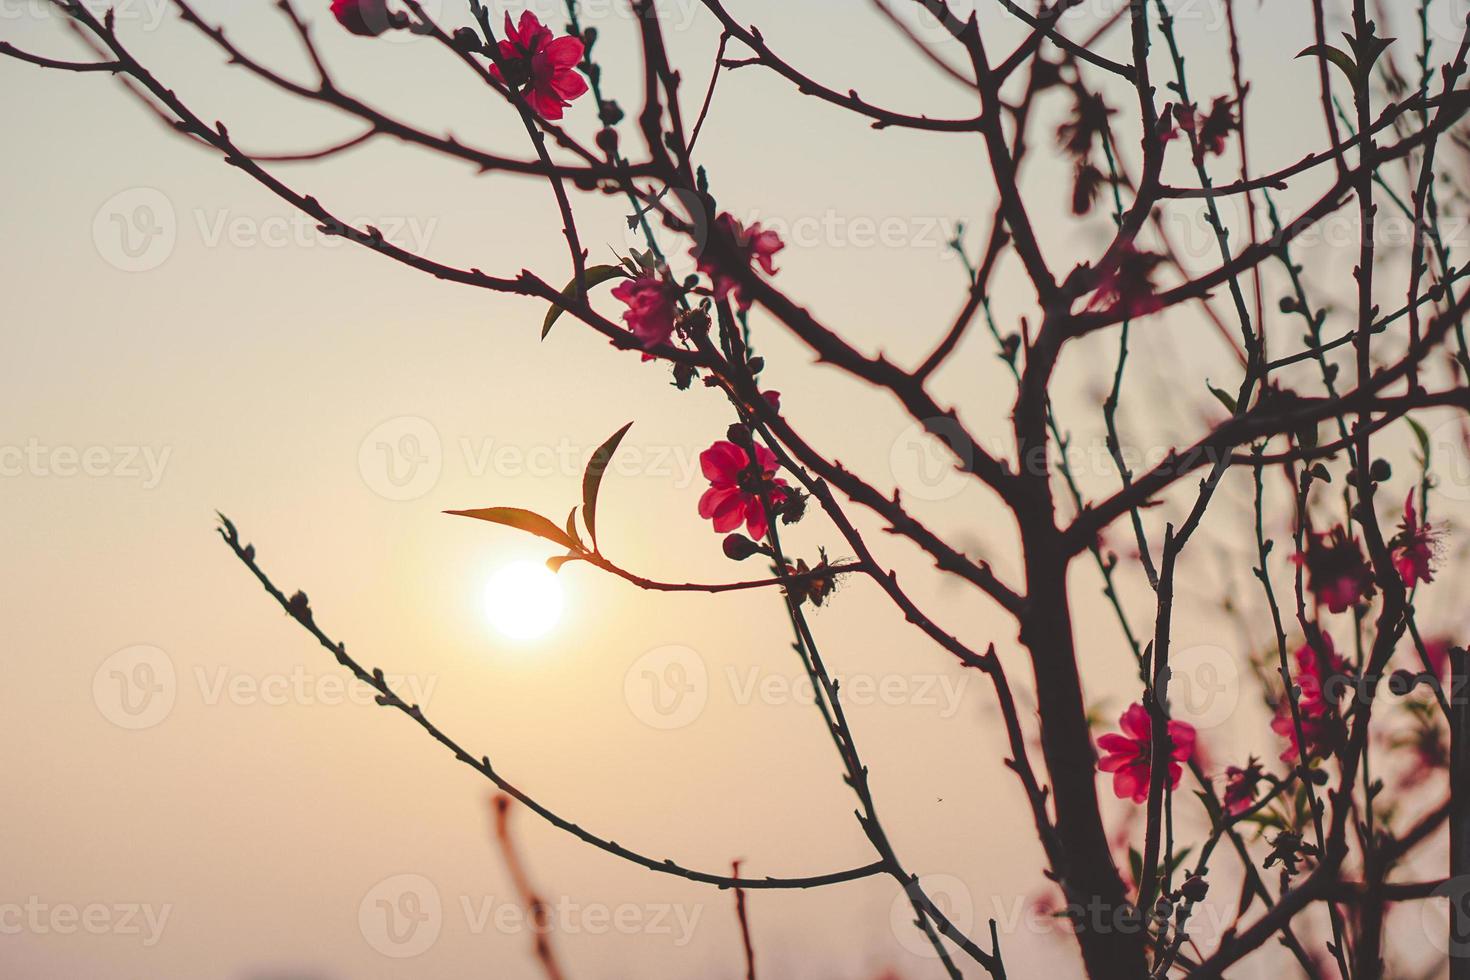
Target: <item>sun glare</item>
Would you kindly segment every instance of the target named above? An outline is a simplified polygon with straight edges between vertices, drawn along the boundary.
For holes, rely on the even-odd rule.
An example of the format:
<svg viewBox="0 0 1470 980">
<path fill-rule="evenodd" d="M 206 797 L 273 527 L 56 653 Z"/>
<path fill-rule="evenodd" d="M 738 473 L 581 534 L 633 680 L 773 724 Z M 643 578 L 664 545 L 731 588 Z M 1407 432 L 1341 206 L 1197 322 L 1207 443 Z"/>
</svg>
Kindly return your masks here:
<svg viewBox="0 0 1470 980">
<path fill-rule="evenodd" d="M 517 640 L 530 640 L 544 636 L 552 630 L 560 620 L 564 609 L 564 594 L 558 577 L 541 563 L 527 560 L 514 562 L 496 571 L 487 584 L 485 600 L 487 614 L 492 626 L 506 637 Z"/>
</svg>

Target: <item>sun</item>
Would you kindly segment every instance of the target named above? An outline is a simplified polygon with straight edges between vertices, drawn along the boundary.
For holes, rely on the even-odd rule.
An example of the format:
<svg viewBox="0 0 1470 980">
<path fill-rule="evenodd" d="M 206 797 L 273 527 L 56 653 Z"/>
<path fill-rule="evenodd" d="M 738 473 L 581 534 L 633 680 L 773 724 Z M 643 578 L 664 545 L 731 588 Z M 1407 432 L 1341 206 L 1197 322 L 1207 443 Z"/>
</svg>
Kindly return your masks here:
<svg viewBox="0 0 1470 980">
<path fill-rule="evenodd" d="M 486 585 L 485 608 L 491 625 L 504 636 L 517 640 L 532 640 L 546 635 L 558 624 L 563 613 L 565 600 L 561 583 L 557 576 L 540 562 L 525 560 L 512 563 L 497 570 Z"/>
</svg>

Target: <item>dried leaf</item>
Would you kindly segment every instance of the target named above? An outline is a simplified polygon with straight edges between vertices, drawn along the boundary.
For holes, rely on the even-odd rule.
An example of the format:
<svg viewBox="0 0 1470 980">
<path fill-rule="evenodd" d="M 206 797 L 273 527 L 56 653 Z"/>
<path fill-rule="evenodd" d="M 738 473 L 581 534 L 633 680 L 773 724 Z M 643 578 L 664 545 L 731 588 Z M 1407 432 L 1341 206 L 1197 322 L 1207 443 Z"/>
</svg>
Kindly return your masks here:
<svg viewBox="0 0 1470 980">
<path fill-rule="evenodd" d="M 533 512 L 519 508 L 499 507 L 459 511 L 447 511 L 446 513 L 456 516 L 463 516 L 515 528 L 556 543 L 574 552 L 579 550 L 577 542 L 553 522 Z"/>
</svg>

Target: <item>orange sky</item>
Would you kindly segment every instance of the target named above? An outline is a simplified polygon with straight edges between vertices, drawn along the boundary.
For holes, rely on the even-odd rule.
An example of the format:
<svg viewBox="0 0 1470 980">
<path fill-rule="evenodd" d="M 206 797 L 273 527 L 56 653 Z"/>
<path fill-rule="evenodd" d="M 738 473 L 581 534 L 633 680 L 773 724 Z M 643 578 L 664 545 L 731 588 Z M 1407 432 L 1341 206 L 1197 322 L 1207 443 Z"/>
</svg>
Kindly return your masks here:
<svg viewBox="0 0 1470 980">
<path fill-rule="evenodd" d="M 436 722 L 548 805 L 629 847 L 718 871 L 740 857 L 751 875 L 819 874 L 872 860 L 819 717 L 793 684 L 800 672 L 775 595 L 651 596 L 581 565 L 564 571 L 568 613 L 548 638 L 514 644 L 491 631 L 480 606 L 494 570 L 552 549 L 504 530 L 441 516 L 443 509 L 514 504 L 559 517 L 578 501 L 585 458 L 619 425 L 635 420 L 599 508 L 604 550 L 634 571 L 666 579 L 720 581 L 758 571 L 729 563 L 697 513 L 697 456 L 732 420 L 713 391 L 676 392 L 663 369 L 619 353 L 568 318 L 541 344 L 542 305 L 442 284 L 340 242 L 324 242 L 266 191 L 161 128 L 104 77 L 57 76 L 0 59 L 4 317 L 0 380 L 0 540 L 6 662 L 0 966 L 21 978 L 533 978 L 529 939 L 490 841 L 489 787 L 400 717 L 373 707 L 229 556 L 211 530 L 216 508 L 234 519 L 282 588 L 307 590 L 322 626 L 419 698 Z M 956 220 L 985 231 L 993 197 L 978 144 L 966 137 L 873 131 L 750 67 L 722 78 L 700 152 L 723 206 L 785 230 L 779 282 L 857 345 L 914 364 L 940 336 L 963 298 L 963 272 L 943 245 Z M 1077 970 L 1070 945 L 1021 914 L 1045 886 L 1019 786 L 1004 766 L 990 687 L 910 630 L 872 584 L 853 580 L 812 621 L 832 667 L 855 693 L 851 715 L 899 853 L 965 916 L 1001 918 L 1014 976 Z M 519 835 L 576 978 L 734 977 L 741 963 L 731 895 L 623 865 L 522 814 Z M 446 261 L 508 275 L 527 266 L 560 283 L 568 264 L 550 193 L 536 181 L 484 176 L 384 142 L 318 166 L 280 168 L 296 186 Z M 981 487 L 935 477 L 932 451 L 893 404 L 823 367 L 758 314 L 755 335 L 787 414 L 811 441 L 888 488 L 1011 581 L 1019 569 L 1012 526 Z M 841 0 L 731 0 L 730 7 L 812 75 L 910 112 L 970 114 L 972 96 L 919 60 L 865 3 Z M 941 975 L 895 908 L 892 882 L 872 879 L 823 892 L 751 896 L 752 925 L 769 977 L 861 978 L 889 964 L 916 978 Z M 122 4 L 125 37 L 188 102 L 260 151 L 299 149 L 355 133 L 350 122 L 295 107 L 235 71 L 153 0 Z M 400 113 L 512 153 L 526 152 L 517 122 L 421 41 L 364 41 L 336 31 L 321 2 L 311 13 L 344 84 Z M 1139 454 L 1156 453 L 1219 414 L 1204 381 L 1230 388 L 1239 370 L 1194 310 L 1138 325 L 1134 385 L 1121 417 Z M 1242 5 L 1256 166 L 1280 167 L 1322 143 L 1313 66 L 1290 57 L 1311 39 L 1303 10 Z M 1255 608 L 1246 635 L 1217 608 L 1222 593 L 1259 605 L 1245 564 L 1221 577 L 1250 498 L 1243 474 L 1230 480 L 1188 562 L 1175 643 L 1206 683 L 1268 637 Z M 974 646 L 995 641 L 1021 689 L 1029 677 L 1009 621 L 979 593 L 943 580 L 860 512 L 859 523 L 924 607 Z M 1058 411 L 1075 434 L 1081 483 L 1099 496 L 1114 484 L 1097 414 L 1116 340 L 1099 336 L 1068 350 L 1058 382 Z M 1068 163 L 1046 141 L 1062 103 L 1047 101 L 1026 186 L 1057 267 L 1096 256 L 1108 223 L 1068 216 Z M 1078 563 L 1078 624 L 1089 696 L 1110 719 L 1130 700 L 1130 660 L 1090 568 Z M 934 386 L 1003 452 L 1012 382 L 977 328 Z M 1219 763 L 1271 748 L 1251 687 L 1227 676 L 1222 699 L 1201 701 L 1195 720 Z M 304 64 L 272 5 L 199 2 L 243 46 L 297 73 Z M 641 97 L 624 1 L 588 3 L 610 92 L 630 109 Z M 670 44 L 692 91 L 702 92 L 718 31 L 692 0 L 668 4 Z M 1200 98 L 1224 92 L 1219 11 L 1180 18 Z M 666 725 L 639 680 L 669 665 L 704 671 L 703 706 Z M 0 37 L 36 51 L 73 53 L 59 24 L 19 1 L 0 3 Z M 585 199 L 579 224 L 597 262 L 629 247 L 617 201 Z M 385 929 L 381 902 L 408 911 L 411 893 L 438 928 L 404 945 Z M 1330 239 L 1305 254 L 1312 272 L 1339 291 L 1353 252 Z M 1191 261 L 1214 261 L 1198 215 L 1185 209 L 1169 219 Z M 1018 269 L 1007 268 L 996 301 L 1004 324 L 1029 311 Z M 789 534 L 799 554 L 842 542 L 818 514 Z M 1470 474 L 1457 471 L 1434 503 L 1442 516 L 1464 505 Z M 1022 33 L 986 4 L 986 38 L 1005 51 Z M 1130 574 L 1124 590 L 1136 623 L 1152 620 L 1145 584 Z M 1103 8 L 1089 3 L 1067 24 L 1081 37 Z M 1272 322 L 1283 350 L 1299 344 L 1299 325 Z M 567 125 L 590 136 L 593 110 L 584 100 Z M 1126 58 L 1126 37 L 1110 36 L 1104 50 Z M 1284 208 L 1312 199 L 1311 181 Z"/>
</svg>

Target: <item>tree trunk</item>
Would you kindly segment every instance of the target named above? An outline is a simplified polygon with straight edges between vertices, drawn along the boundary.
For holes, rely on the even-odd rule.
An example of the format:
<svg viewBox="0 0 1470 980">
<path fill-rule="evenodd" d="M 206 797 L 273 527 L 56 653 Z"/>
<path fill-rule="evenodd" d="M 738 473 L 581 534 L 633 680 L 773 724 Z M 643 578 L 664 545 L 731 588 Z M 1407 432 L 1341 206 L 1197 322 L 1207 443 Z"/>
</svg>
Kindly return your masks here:
<svg viewBox="0 0 1470 980">
<path fill-rule="evenodd" d="M 1451 734 L 1450 789 L 1450 920 L 1449 951 L 1451 980 L 1470 980 L 1470 849 L 1470 653 L 1457 647 L 1451 651 L 1450 720 Z"/>
<path fill-rule="evenodd" d="M 1032 540 L 1027 549 L 1028 607 L 1022 620 L 1021 639 L 1031 653 L 1036 682 L 1043 750 L 1052 785 L 1058 835 L 1065 865 L 1058 869 L 1090 980 L 1139 980 L 1147 975 L 1141 919 L 1129 903 L 1110 852 L 1096 791 L 1096 756 L 1088 723 L 1075 650 L 1066 581 L 1066 566 L 1050 534 L 1041 541 Z"/>
</svg>

